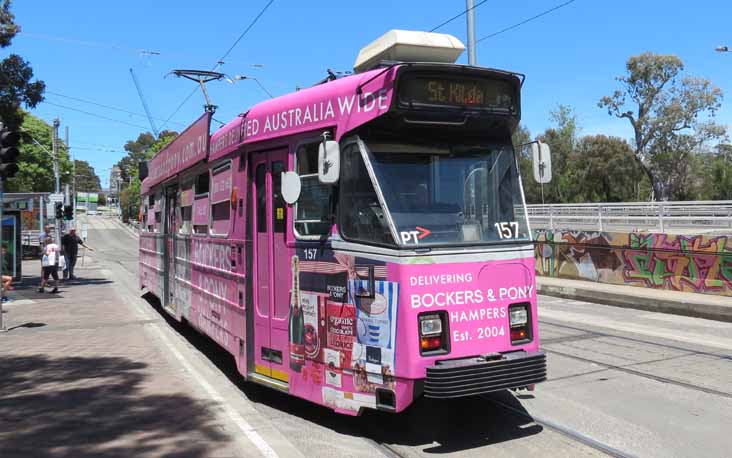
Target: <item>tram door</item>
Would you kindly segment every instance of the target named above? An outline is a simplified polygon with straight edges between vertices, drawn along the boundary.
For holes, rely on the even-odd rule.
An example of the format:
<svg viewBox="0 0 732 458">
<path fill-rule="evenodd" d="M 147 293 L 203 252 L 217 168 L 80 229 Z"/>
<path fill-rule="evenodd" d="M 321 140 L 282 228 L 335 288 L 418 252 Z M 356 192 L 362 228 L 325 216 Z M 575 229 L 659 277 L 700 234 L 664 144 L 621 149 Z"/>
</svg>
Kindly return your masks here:
<svg viewBox="0 0 732 458">
<path fill-rule="evenodd" d="M 287 149 L 252 154 L 253 185 L 252 194 L 254 277 L 254 356 L 256 373 L 284 382 L 288 382 L 288 374 L 285 368 L 289 361 L 288 332 L 289 302 L 289 265 L 288 252 L 285 239 L 286 221 L 286 206 L 281 193 L 281 173 L 286 171 Z"/>
<path fill-rule="evenodd" d="M 176 214 L 178 206 L 177 203 L 177 185 L 166 188 L 165 197 L 163 224 L 164 240 L 164 268 L 165 270 L 163 282 L 163 305 L 174 314 L 176 314 L 177 305 L 174 300 L 175 276 L 175 235 L 178 231 Z"/>
</svg>

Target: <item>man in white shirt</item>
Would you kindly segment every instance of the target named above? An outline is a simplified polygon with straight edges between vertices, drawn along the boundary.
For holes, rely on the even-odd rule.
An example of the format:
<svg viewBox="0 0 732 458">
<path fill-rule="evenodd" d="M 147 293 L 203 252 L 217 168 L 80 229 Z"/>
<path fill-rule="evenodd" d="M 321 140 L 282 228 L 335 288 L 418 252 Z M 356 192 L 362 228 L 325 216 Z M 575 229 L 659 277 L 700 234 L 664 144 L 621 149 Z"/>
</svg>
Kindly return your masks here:
<svg viewBox="0 0 732 458">
<path fill-rule="evenodd" d="M 50 239 L 46 239 L 51 242 L 51 243 L 47 243 L 44 248 L 42 260 L 42 270 L 41 283 L 38 292 L 43 293 L 46 283 L 50 277 L 53 277 L 53 289 L 51 293 L 58 293 L 58 283 L 59 279 L 58 275 L 59 257 L 59 246 Z"/>
</svg>

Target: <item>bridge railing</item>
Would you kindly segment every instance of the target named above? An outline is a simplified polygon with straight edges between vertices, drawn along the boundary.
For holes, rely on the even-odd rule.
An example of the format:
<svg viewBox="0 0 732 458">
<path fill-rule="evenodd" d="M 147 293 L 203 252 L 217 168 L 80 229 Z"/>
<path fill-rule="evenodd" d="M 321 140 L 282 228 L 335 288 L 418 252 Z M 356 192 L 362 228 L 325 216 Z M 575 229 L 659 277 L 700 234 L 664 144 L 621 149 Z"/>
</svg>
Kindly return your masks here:
<svg viewBox="0 0 732 458">
<path fill-rule="evenodd" d="M 613 203 L 527 205 L 528 215 L 533 229 L 560 229 L 597 230 L 601 231 L 637 229 L 664 232 L 674 229 L 732 229 L 732 201 L 680 201 L 676 202 L 647 202 Z"/>
</svg>

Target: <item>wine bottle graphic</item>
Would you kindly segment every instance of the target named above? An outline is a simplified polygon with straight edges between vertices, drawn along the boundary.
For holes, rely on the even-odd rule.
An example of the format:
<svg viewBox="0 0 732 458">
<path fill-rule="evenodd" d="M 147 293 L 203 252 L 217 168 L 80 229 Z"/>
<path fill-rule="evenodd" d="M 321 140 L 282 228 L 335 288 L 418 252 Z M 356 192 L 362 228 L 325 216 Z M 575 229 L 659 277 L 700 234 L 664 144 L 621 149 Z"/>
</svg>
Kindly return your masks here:
<svg viewBox="0 0 732 458">
<path fill-rule="evenodd" d="M 289 346 L 290 368 L 294 371 L 299 373 L 304 365 L 305 357 L 304 335 L 305 331 L 304 320 L 304 315 L 301 306 L 299 280 L 299 260 L 297 256 L 293 256 L 291 263 L 293 282 L 293 286 L 291 296 L 289 326 Z"/>
</svg>

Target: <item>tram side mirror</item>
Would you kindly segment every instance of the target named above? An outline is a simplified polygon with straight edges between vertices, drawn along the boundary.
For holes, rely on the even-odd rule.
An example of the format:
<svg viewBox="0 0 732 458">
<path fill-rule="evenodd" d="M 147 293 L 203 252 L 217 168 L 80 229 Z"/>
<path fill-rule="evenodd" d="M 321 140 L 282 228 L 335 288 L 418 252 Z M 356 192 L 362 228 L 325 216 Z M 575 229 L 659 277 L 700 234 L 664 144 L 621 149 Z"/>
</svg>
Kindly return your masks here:
<svg viewBox="0 0 732 458">
<path fill-rule="evenodd" d="M 318 178 L 321 184 L 334 184 L 338 182 L 340 170 L 340 153 L 338 141 L 326 140 L 319 144 L 318 161 Z"/>
<path fill-rule="evenodd" d="M 148 176 L 148 165 L 147 161 L 140 161 L 138 164 L 138 172 L 139 180 L 142 181 Z"/>
<path fill-rule="evenodd" d="M 287 204 L 294 204 L 299 198 L 301 191 L 301 181 L 299 175 L 293 171 L 286 172 L 283 172 L 281 176 L 281 190 L 283 198 Z"/>
<path fill-rule="evenodd" d="M 549 145 L 539 141 L 531 142 L 531 148 L 533 164 L 533 175 L 536 182 L 541 184 L 545 184 L 550 182 L 552 178 L 551 163 L 551 154 Z"/>
</svg>

